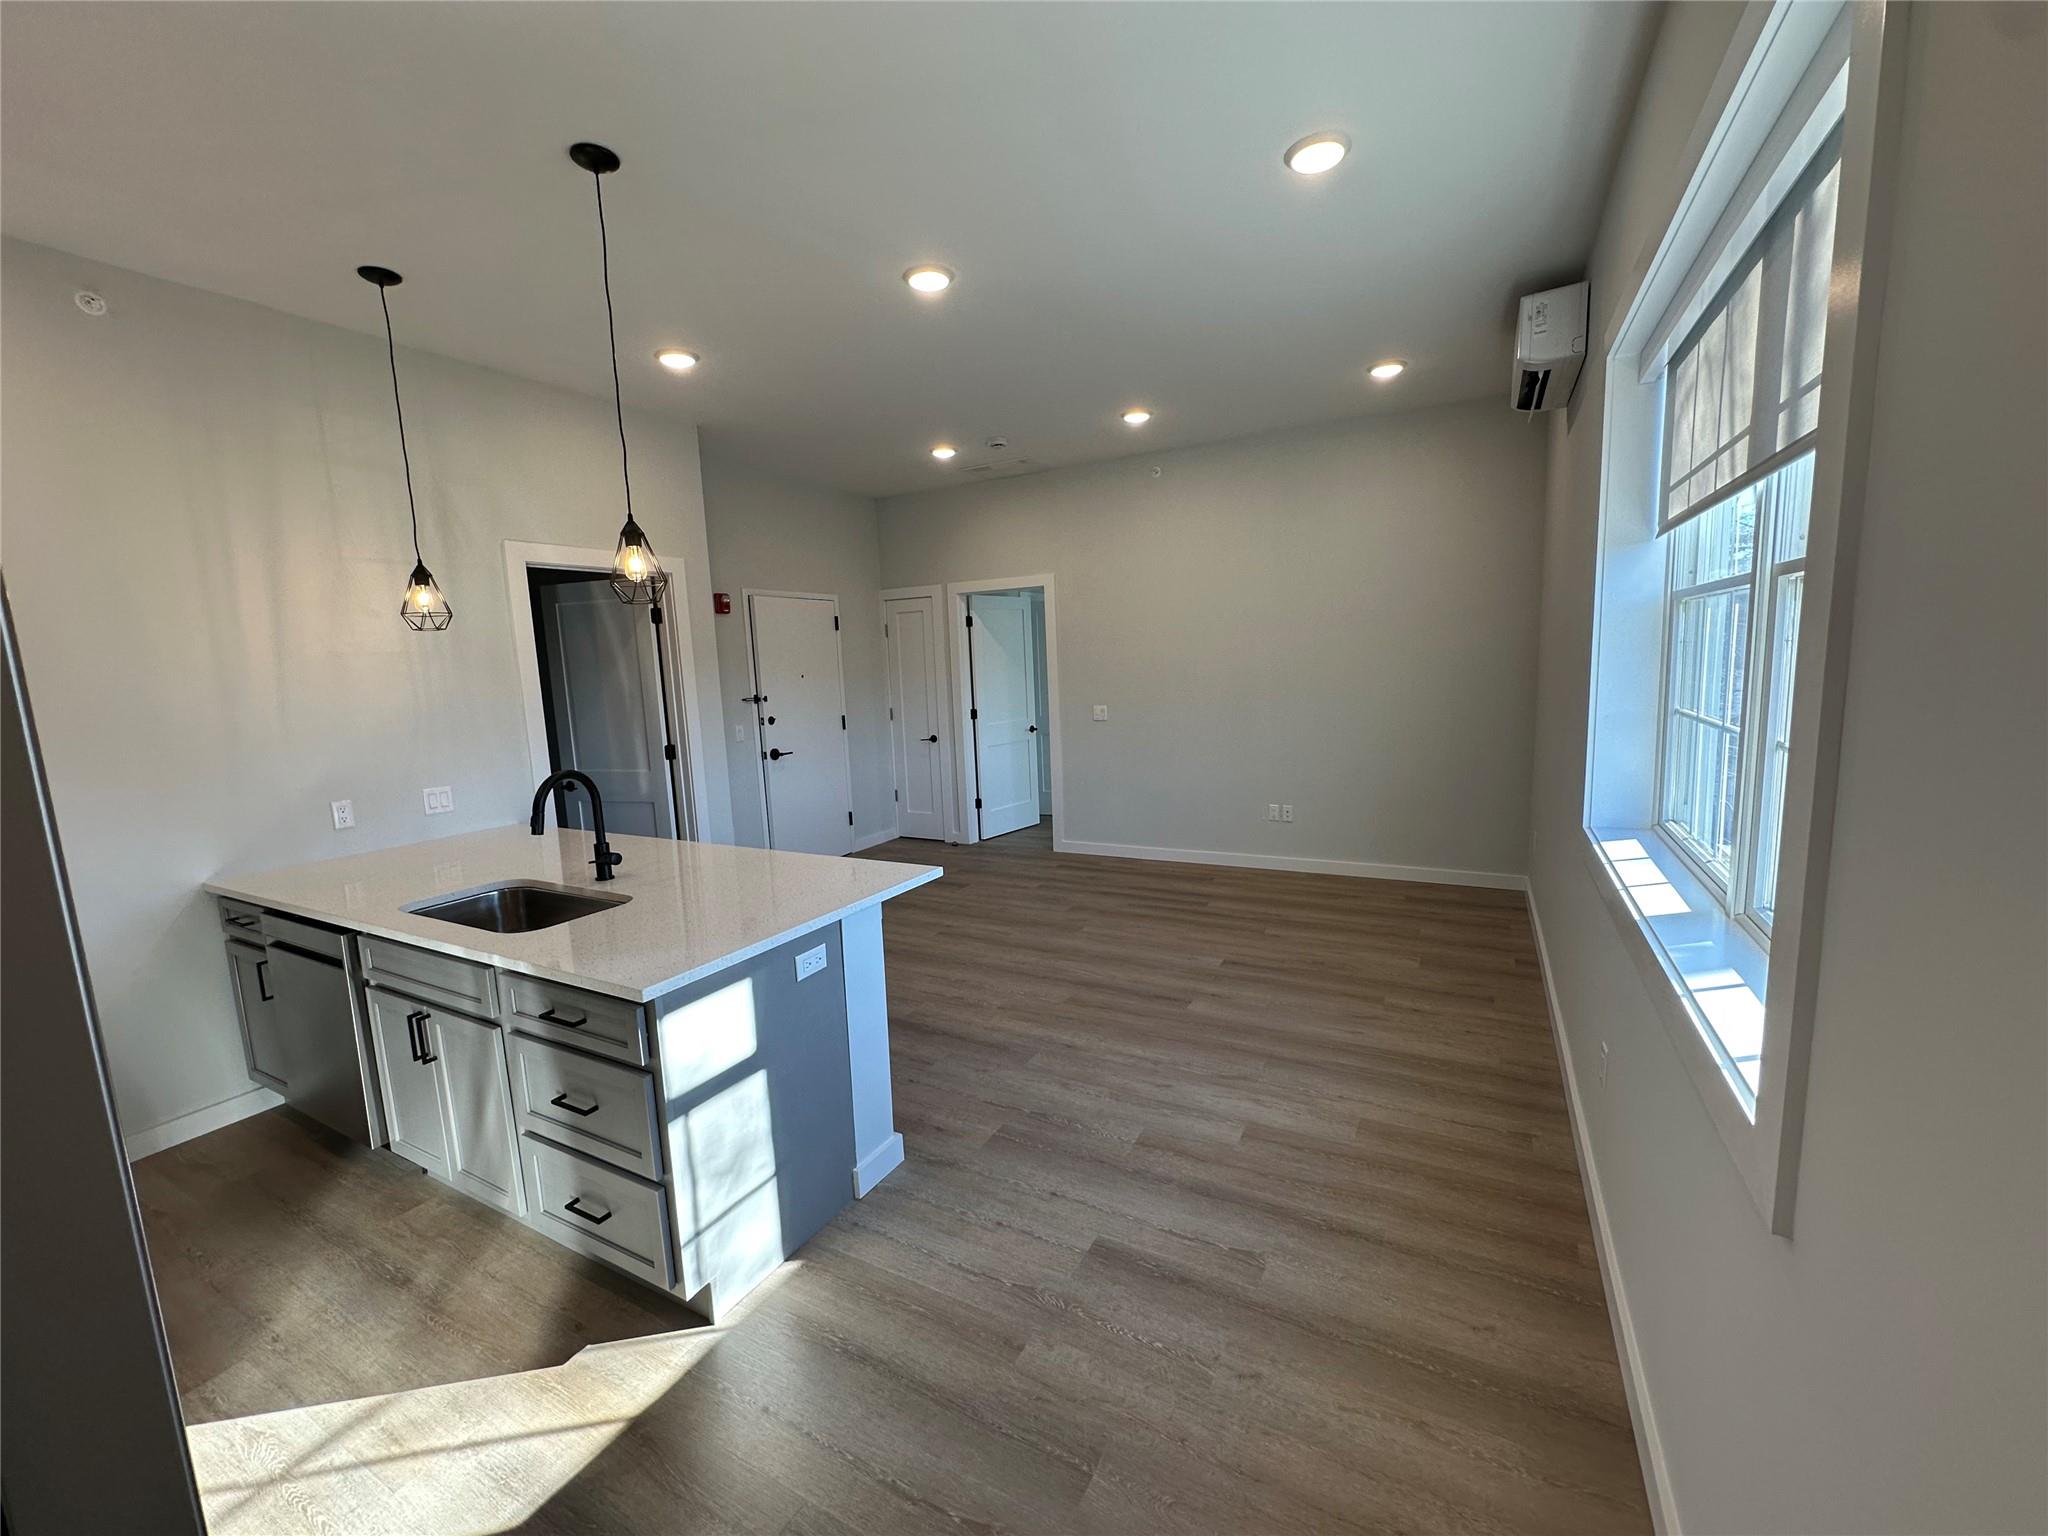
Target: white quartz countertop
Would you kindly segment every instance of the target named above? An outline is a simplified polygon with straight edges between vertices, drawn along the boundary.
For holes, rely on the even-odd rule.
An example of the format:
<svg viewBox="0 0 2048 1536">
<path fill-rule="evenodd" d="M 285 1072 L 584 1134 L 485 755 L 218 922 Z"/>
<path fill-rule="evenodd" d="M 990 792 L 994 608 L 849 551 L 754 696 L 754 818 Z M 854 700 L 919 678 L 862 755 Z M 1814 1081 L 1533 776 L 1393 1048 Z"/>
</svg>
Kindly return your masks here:
<svg viewBox="0 0 2048 1536">
<path fill-rule="evenodd" d="M 590 833 L 552 829 L 537 838 L 522 824 L 256 873 L 224 874 L 204 883 L 207 891 L 278 911 L 635 1001 L 652 999 L 818 927 L 941 877 L 939 867 L 617 835 L 609 841 L 624 860 L 607 883 L 592 880 Z M 630 898 L 626 903 L 535 932 L 499 934 L 410 913 L 411 906 L 513 880 L 537 881 Z"/>
</svg>

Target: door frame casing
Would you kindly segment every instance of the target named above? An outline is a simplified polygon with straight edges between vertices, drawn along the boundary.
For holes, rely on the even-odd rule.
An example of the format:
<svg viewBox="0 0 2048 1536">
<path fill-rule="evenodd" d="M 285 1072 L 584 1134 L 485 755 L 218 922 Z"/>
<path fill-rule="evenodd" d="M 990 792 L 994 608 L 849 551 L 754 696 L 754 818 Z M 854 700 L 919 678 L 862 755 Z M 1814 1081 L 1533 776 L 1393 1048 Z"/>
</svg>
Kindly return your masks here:
<svg viewBox="0 0 2048 1536">
<path fill-rule="evenodd" d="M 942 794 L 941 829 L 944 840 L 957 841 L 958 817 L 953 711 L 945 704 L 951 690 L 950 646 L 940 642 L 935 633 L 933 649 L 934 683 L 937 699 L 935 713 L 940 741 Z M 893 791 L 899 796 L 902 785 L 896 770 L 894 711 L 900 706 L 887 629 L 890 602 L 922 598 L 931 600 L 935 630 L 943 630 L 946 620 L 946 590 L 943 584 L 935 584 L 884 589 L 879 594 L 880 621 L 885 627 L 884 667 L 886 704 L 890 712 L 890 753 Z M 900 799 L 896 813 L 897 835 L 901 836 Z"/>
<path fill-rule="evenodd" d="M 966 845 L 980 841 L 978 824 L 969 813 L 974 795 L 972 750 L 963 745 L 971 742 L 971 681 L 968 675 L 967 599 L 971 594 L 1037 588 L 1043 590 L 1045 613 L 1045 662 L 1049 719 L 1053 850 L 1065 851 L 1063 738 L 1055 579 L 1051 572 L 1017 577 L 968 580 L 946 583 L 950 662 L 955 697 L 954 722 L 955 738 L 964 748 L 954 754 L 957 771 L 955 790 L 955 840 Z"/>
<path fill-rule="evenodd" d="M 752 602 L 755 597 L 815 600 L 830 603 L 835 621 L 835 655 L 842 716 L 846 711 L 843 622 L 837 594 L 802 591 L 742 587 L 741 592 L 752 694 L 758 699 L 762 692 Z M 763 736 L 765 718 L 758 703 L 752 706 L 756 715 L 754 739 L 761 792 L 764 845 L 773 850 L 772 809 Z M 849 816 L 854 813 L 849 730 L 842 726 L 842 779 Z M 855 823 L 848 822 L 849 851 L 857 841 Z"/>
<path fill-rule="evenodd" d="M 668 766 L 680 840 L 698 840 L 709 823 L 706 784 L 696 765 L 705 761 L 703 727 L 697 700 L 695 659 L 690 635 L 689 584 L 680 568 L 671 568 L 661 633 L 667 650 L 669 718 L 680 727 L 679 758 Z M 547 737 L 546 714 L 528 581 L 529 568 L 610 573 L 614 551 L 506 539 L 503 543 L 515 660 L 520 676 L 530 763 L 536 786 L 553 772 Z"/>
</svg>

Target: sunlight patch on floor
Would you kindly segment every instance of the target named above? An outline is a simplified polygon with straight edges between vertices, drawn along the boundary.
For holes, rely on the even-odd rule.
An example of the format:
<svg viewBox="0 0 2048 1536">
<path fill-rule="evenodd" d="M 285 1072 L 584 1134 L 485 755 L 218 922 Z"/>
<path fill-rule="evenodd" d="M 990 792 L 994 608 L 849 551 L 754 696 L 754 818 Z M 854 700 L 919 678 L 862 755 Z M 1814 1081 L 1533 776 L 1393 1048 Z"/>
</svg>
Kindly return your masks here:
<svg viewBox="0 0 2048 1536">
<path fill-rule="evenodd" d="M 529 1519 L 703 1358 L 727 1330 L 706 1328 L 588 1346 L 558 1367 L 193 1426 L 187 1432 L 208 1530 L 214 1536 L 287 1536 L 291 1533 L 406 1532 L 413 1536 L 481 1536 L 510 1529 Z"/>
</svg>

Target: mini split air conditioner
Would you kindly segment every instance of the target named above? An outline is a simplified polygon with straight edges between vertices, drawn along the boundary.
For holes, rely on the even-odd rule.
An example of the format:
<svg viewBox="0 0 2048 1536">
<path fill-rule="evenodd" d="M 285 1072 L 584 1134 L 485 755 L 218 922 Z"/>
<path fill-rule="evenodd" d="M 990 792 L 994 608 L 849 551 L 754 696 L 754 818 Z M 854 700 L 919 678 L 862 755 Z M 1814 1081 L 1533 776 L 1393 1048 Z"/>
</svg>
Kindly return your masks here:
<svg viewBox="0 0 2048 1536">
<path fill-rule="evenodd" d="M 1522 297 L 1520 302 L 1510 396 L 1513 409 L 1526 413 L 1562 408 L 1567 402 L 1584 361 L 1587 341 L 1588 283 L 1582 282 Z"/>
</svg>

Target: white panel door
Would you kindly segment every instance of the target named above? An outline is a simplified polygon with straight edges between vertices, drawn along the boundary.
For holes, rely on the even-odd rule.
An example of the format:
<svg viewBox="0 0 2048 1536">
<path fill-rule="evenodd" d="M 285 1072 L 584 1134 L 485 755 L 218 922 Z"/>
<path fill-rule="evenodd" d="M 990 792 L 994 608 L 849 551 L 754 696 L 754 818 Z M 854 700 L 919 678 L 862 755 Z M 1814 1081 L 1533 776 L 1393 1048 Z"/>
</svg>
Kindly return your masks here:
<svg viewBox="0 0 2048 1536">
<path fill-rule="evenodd" d="M 595 782 L 603 798 L 608 832 L 667 837 L 678 836 L 670 768 L 667 761 L 656 632 L 646 608 L 622 604 L 605 580 L 554 585 L 541 589 L 540 600 L 548 656 L 559 768 L 583 771 Z M 578 790 L 563 795 L 563 825 L 591 829 L 589 798 Z"/>
<path fill-rule="evenodd" d="M 933 597 L 890 599 L 885 606 L 887 665 L 894 718 L 891 724 L 899 836 L 940 840 L 945 837 L 945 756 L 941 730 L 944 693 L 938 677 L 938 628 Z"/>
<path fill-rule="evenodd" d="M 1029 600 L 1021 593 L 969 594 L 969 644 L 979 836 L 990 839 L 1037 823 L 1039 819 L 1037 747 L 1031 661 Z"/>
<path fill-rule="evenodd" d="M 844 699 L 835 601 L 825 598 L 750 594 L 749 605 L 769 847 L 779 850 L 832 854 L 848 854 L 852 845 L 851 802 L 844 723 Z"/>
</svg>

